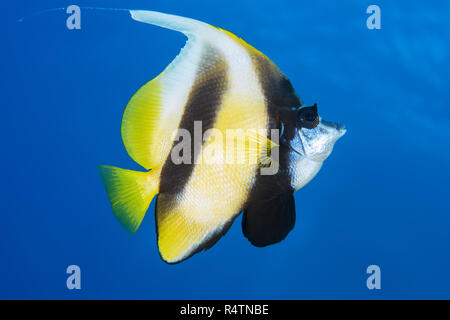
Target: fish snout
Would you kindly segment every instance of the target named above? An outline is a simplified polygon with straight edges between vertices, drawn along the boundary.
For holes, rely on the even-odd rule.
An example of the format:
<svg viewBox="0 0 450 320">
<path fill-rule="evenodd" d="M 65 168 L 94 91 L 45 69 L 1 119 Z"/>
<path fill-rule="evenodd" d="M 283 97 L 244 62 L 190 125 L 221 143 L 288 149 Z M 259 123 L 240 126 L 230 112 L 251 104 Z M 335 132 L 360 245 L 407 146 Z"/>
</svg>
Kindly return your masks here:
<svg viewBox="0 0 450 320">
<path fill-rule="evenodd" d="M 345 126 L 345 125 L 329 121 L 323 120 L 322 118 L 321 122 L 324 126 L 330 129 L 333 129 L 337 131 L 338 138 L 342 137 L 346 132 L 347 130 Z"/>
</svg>

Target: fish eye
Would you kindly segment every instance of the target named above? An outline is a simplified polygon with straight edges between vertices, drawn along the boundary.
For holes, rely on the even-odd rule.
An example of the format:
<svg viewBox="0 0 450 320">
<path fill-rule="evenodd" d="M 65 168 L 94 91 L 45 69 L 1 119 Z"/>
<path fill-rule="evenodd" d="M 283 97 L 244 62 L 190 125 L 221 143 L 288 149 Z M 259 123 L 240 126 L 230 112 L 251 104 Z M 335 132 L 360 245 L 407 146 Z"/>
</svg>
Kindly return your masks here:
<svg viewBox="0 0 450 320">
<path fill-rule="evenodd" d="M 315 113 L 309 112 L 304 115 L 304 119 L 309 122 L 313 122 L 316 118 L 317 115 L 313 114 Z"/>
<path fill-rule="evenodd" d="M 314 128 L 318 125 L 319 121 L 319 118 L 317 110 L 317 104 L 313 104 L 315 105 L 308 107 L 304 107 L 298 110 L 297 119 L 299 123 L 300 127 L 304 127 L 310 129 Z"/>
</svg>

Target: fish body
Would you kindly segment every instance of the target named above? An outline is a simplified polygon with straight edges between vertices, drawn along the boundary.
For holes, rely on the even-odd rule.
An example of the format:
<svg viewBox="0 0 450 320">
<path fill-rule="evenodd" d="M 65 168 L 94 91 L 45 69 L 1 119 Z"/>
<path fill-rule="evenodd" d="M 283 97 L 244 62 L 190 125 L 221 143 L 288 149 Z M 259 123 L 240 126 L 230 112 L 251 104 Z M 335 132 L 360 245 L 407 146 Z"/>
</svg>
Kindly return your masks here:
<svg viewBox="0 0 450 320">
<path fill-rule="evenodd" d="M 115 215 L 123 226 L 132 233 L 137 230 L 152 200 L 156 196 L 156 222 L 158 246 L 161 257 L 166 263 L 178 263 L 211 246 L 227 231 L 237 216 L 243 211 L 242 227 L 245 236 L 256 246 L 265 246 L 283 240 L 295 224 L 295 207 L 293 193 L 312 179 L 332 150 L 335 141 L 345 133 L 345 129 L 321 119 L 317 112 L 317 106 L 305 107 L 286 76 L 263 54 L 231 33 L 196 20 L 152 11 L 130 11 L 134 20 L 167 28 L 184 33 L 188 38 L 186 45 L 172 62 L 160 75 L 143 86 L 130 100 L 125 110 L 122 123 L 122 138 L 127 151 L 136 162 L 149 171 L 139 172 L 108 166 L 100 166 L 100 172 Z M 223 148 L 222 142 L 228 139 L 230 131 L 234 134 L 235 141 L 246 141 L 242 144 L 234 143 L 232 148 Z M 276 167 L 272 174 L 263 174 L 268 167 Z M 270 157 L 262 155 L 268 148 Z M 259 161 L 246 161 L 256 156 Z M 180 140 L 184 143 L 179 150 Z M 239 161 L 243 154 L 245 161 Z"/>
</svg>

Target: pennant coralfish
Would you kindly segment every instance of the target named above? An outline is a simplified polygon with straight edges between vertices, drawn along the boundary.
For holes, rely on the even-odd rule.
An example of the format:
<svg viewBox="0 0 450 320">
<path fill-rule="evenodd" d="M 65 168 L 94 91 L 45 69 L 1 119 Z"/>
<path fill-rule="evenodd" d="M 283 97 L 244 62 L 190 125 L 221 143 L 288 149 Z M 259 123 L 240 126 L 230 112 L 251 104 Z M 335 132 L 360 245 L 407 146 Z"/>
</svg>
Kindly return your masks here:
<svg viewBox="0 0 450 320">
<path fill-rule="evenodd" d="M 295 224 L 295 206 L 293 193 L 313 178 L 331 152 L 334 144 L 346 131 L 342 126 L 322 120 L 318 114 L 317 105 L 305 106 L 295 92 L 288 78 L 262 53 L 231 33 L 202 22 L 187 18 L 150 11 L 130 10 L 133 20 L 183 32 L 189 39 L 180 53 L 161 74 L 138 90 L 128 103 L 124 113 L 121 131 L 126 150 L 133 160 L 149 171 L 139 172 L 108 166 L 100 166 L 100 174 L 111 202 L 113 212 L 123 227 L 131 233 L 136 232 L 152 200 L 156 196 L 156 223 L 158 248 L 162 259 L 168 263 L 178 263 L 215 244 L 227 231 L 237 216 L 243 211 L 242 224 L 243 233 L 253 245 L 260 247 L 276 243 L 284 239 Z M 220 144 L 205 133 L 216 130 L 224 134 L 230 130 L 245 130 L 244 137 L 256 143 L 255 149 L 245 142 L 244 147 L 222 152 L 220 148 L 209 148 Z M 273 174 L 261 174 L 269 163 L 261 161 L 250 163 L 226 163 L 222 160 L 231 152 L 253 155 L 264 148 L 277 151 L 277 158 L 270 157 L 269 164 L 276 161 L 277 169 Z M 174 161 L 172 155 L 178 146 L 173 134 L 181 129 L 195 137 L 196 123 L 200 123 L 202 137 L 197 144 L 191 141 L 188 145 L 193 157 L 202 161 Z M 182 159 L 188 156 L 183 148 Z M 279 134 L 272 139 L 273 130 Z M 263 130 L 264 134 L 257 134 L 258 130 Z"/>
</svg>

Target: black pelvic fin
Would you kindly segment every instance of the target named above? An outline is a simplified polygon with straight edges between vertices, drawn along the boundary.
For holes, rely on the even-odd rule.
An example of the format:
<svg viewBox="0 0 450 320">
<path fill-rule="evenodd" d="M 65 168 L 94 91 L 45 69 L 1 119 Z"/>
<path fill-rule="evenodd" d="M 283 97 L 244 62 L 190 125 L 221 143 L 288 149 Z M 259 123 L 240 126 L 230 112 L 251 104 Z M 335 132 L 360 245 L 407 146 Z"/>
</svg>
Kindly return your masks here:
<svg viewBox="0 0 450 320">
<path fill-rule="evenodd" d="M 254 246 L 262 247 L 282 241 L 293 228 L 295 224 L 295 203 L 293 193 L 289 192 L 277 196 L 269 200 L 254 201 L 245 209 L 242 220 L 242 227 L 244 235 Z"/>
</svg>

